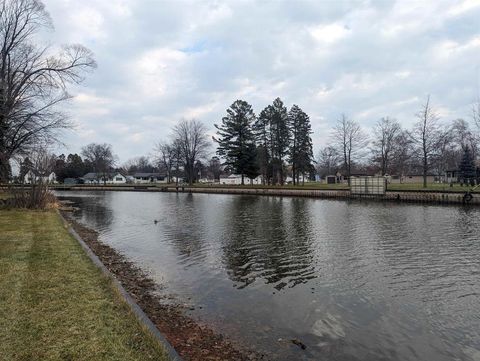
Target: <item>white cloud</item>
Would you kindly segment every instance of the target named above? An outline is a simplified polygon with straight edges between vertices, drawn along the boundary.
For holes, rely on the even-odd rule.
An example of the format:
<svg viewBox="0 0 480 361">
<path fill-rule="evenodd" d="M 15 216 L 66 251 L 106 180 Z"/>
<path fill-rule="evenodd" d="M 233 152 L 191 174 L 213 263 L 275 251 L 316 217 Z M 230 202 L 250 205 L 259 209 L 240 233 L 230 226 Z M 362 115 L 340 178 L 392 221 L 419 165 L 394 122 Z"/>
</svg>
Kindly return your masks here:
<svg viewBox="0 0 480 361">
<path fill-rule="evenodd" d="M 331 23 L 333 24 L 322 25 L 318 25 L 311 28 L 310 31 L 311 35 L 315 38 L 315 40 L 321 43 L 328 44 L 333 44 L 338 41 L 346 37 L 350 33 L 350 29 L 349 29 L 344 25 L 337 23 Z"/>
<path fill-rule="evenodd" d="M 315 146 L 326 145 L 330 128 L 341 113 L 346 113 L 368 127 L 382 116 L 392 116 L 408 126 L 426 95 L 431 94 L 433 103 L 441 112 L 444 119 L 470 116 L 470 104 L 477 95 L 480 39 L 480 0 L 456 2 L 442 0 L 375 2 L 270 2 L 249 0 L 240 2 L 121 0 L 104 1 L 44 0 L 56 27 L 52 40 L 58 44 L 80 42 L 94 51 L 99 67 L 82 86 L 71 88 L 77 98 L 67 107 L 78 127 L 77 134 L 64 139 L 77 152 L 87 141 L 111 142 L 122 160 L 150 152 L 155 142 L 170 135 L 171 127 L 182 117 L 194 117 L 204 122 L 212 131 L 232 102 L 240 98 L 249 101 L 257 114 L 276 97 L 282 98 L 287 106 L 298 104 L 311 116 Z"/>
</svg>

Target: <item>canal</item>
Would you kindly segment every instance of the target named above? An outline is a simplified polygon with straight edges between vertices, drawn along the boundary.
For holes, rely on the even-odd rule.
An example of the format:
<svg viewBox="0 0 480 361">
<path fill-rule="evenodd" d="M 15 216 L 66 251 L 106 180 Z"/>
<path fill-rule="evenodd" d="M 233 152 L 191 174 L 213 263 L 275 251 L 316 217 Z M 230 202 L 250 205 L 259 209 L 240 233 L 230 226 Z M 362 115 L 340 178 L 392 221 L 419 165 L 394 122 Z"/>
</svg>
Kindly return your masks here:
<svg viewBox="0 0 480 361">
<path fill-rule="evenodd" d="M 274 360 L 480 360 L 480 209 L 456 206 L 441 206 L 280 197 L 202 194 L 127 192 L 66 192 L 58 192 L 59 198 L 73 201 L 80 210 L 73 213 L 76 219 L 99 232 L 101 240 L 113 247 L 149 273 L 163 287 L 161 291 L 192 307 L 191 315 L 235 340 L 267 354 Z M 290 340 L 298 340 L 307 346 L 304 350 Z"/>
</svg>

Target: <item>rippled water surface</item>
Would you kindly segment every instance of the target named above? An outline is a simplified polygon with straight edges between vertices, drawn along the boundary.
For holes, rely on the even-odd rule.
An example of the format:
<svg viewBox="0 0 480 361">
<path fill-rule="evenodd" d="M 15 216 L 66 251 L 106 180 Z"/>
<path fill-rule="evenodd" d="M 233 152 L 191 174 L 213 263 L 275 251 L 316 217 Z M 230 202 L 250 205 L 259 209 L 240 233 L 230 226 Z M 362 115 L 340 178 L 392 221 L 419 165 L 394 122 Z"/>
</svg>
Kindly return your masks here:
<svg viewBox="0 0 480 361">
<path fill-rule="evenodd" d="M 196 306 L 192 314 L 233 338 L 270 355 L 274 360 L 480 360 L 480 209 L 472 208 L 354 202 L 295 198 L 194 194 L 117 192 L 59 192 L 60 196 L 73 201 L 82 209 L 74 214 L 82 222 L 100 232 L 101 239 L 150 272 L 157 282 L 166 286 L 165 292 L 176 296 L 181 301 Z M 291 341 L 296 338 L 308 346 L 304 351 Z"/>
</svg>

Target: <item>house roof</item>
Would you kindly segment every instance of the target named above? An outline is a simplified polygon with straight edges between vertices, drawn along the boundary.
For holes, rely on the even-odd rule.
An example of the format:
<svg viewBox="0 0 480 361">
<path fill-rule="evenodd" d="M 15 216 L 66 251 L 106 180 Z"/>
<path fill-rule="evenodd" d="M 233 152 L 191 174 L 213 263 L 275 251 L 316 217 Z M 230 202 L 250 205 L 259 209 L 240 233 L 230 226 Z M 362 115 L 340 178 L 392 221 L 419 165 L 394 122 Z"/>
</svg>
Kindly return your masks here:
<svg viewBox="0 0 480 361">
<path fill-rule="evenodd" d="M 97 173 L 93 172 L 90 172 L 86 174 L 82 177 L 80 178 L 87 179 L 97 179 Z"/>
<path fill-rule="evenodd" d="M 165 177 L 165 175 L 164 174 L 156 173 L 145 173 L 137 172 L 139 173 L 134 173 L 134 175 L 132 175 L 136 178 L 153 177 Z"/>
</svg>

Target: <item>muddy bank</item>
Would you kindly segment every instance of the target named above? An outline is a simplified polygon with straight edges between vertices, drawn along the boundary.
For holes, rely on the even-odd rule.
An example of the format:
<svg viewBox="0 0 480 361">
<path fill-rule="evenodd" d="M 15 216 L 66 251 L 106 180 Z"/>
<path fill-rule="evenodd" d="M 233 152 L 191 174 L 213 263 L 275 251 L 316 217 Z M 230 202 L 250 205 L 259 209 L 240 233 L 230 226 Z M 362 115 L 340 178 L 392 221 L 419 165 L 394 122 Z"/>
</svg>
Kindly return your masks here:
<svg viewBox="0 0 480 361">
<path fill-rule="evenodd" d="M 184 360 L 269 360 L 266 356 L 238 345 L 229 340 L 220 334 L 216 333 L 206 325 L 202 324 L 186 314 L 187 307 L 166 296 L 160 295 L 160 287 L 143 271 L 111 247 L 99 241 L 97 232 L 84 226 L 73 219 L 68 212 L 61 211 L 63 216 L 108 269 L 113 274 L 166 338 Z"/>
</svg>

